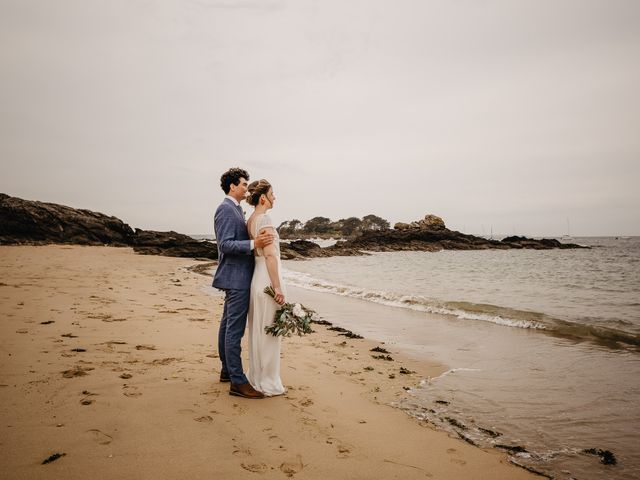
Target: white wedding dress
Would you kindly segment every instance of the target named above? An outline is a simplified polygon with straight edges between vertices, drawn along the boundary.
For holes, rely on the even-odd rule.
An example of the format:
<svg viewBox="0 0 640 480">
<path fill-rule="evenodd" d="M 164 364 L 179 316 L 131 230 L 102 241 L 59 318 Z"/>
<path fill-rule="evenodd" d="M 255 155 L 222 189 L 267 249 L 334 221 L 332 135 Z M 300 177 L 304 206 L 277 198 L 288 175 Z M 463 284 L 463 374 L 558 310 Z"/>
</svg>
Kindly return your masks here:
<svg viewBox="0 0 640 480">
<path fill-rule="evenodd" d="M 268 396 L 280 395 L 285 392 L 280 376 L 280 354 L 282 337 L 276 337 L 263 331 L 266 327 L 272 324 L 275 313 L 279 307 L 271 296 L 264 293 L 264 289 L 271 284 L 263 251 L 260 247 L 254 250 L 255 266 L 251 287 L 248 320 L 249 365 L 247 377 L 253 387 Z M 258 233 L 265 227 L 273 227 L 276 237 L 274 242 L 277 252 L 278 271 L 280 275 L 280 285 L 286 299 L 286 292 L 281 273 L 279 237 L 269 216 L 265 214 L 260 214 L 254 219 L 252 228 L 249 234 L 252 239 L 256 238 Z"/>
</svg>

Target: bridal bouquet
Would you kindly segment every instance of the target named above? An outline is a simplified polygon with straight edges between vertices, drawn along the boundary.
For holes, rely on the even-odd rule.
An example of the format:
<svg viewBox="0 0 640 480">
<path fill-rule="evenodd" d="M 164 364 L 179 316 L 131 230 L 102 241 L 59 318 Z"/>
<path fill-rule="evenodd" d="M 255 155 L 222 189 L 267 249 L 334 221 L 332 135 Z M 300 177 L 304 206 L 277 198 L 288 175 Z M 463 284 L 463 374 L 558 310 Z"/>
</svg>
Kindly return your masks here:
<svg viewBox="0 0 640 480">
<path fill-rule="evenodd" d="M 285 303 L 276 311 L 273 323 L 269 326 L 265 327 L 265 332 L 274 336 L 280 336 L 289 337 L 294 333 L 300 336 L 304 334 L 313 333 L 311 326 L 311 321 L 315 315 L 314 311 L 298 303 L 294 304 L 290 303 Z M 264 292 L 273 298 L 275 297 L 275 290 L 270 286 L 265 288 Z"/>
</svg>

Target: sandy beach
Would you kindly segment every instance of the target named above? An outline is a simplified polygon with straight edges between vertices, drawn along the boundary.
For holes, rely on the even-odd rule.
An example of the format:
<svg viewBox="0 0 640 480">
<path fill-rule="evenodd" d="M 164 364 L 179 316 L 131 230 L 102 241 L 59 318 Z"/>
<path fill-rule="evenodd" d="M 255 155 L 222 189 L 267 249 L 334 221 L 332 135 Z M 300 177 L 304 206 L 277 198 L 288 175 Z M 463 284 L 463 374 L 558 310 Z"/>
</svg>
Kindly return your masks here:
<svg viewBox="0 0 640 480">
<path fill-rule="evenodd" d="M 0 291 L 2 314 L 0 379 L 2 448 L 0 467 L 4 479 L 154 478 L 347 478 L 521 479 L 538 477 L 509 463 L 501 452 L 478 449 L 415 420 L 389 405 L 424 378 L 444 372 L 446 365 L 418 363 L 389 350 L 395 361 L 373 359 L 370 349 L 380 344 L 364 339 L 349 339 L 319 325 L 311 336 L 283 340 L 282 377 L 288 392 L 283 396 L 257 401 L 228 396 L 228 384 L 218 383 L 219 365 L 216 349 L 216 337 L 223 296 L 211 288 L 209 279 L 191 268 L 202 263 L 191 259 L 136 255 L 128 248 L 60 246 L 0 248 Z M 55 454 L 63 455 L 46 465 L 41 462 Z M 400 374 L 400 367 L 416 373 Z"/>
</svg>

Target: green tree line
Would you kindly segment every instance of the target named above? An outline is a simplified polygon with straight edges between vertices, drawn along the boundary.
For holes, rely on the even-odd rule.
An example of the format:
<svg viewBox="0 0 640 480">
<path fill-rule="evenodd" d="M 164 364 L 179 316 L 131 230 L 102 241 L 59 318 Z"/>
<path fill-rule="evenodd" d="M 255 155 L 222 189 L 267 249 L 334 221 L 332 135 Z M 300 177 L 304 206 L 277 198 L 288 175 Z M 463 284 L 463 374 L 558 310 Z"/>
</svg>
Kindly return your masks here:
<svg viewBox="0 0 640 480">
<path fill-rule="evenodd" d="M 334 221 L 328 218 L 320 216 L 312 218 L 305 222 L 295 219 L 282 222 L 277 229 L 281 237 L 290 239 L 297 238 L 319 237 L 324 238 L 337 237 L 344 238 L 356 236 L 367 230 L 385 230 L 391 228 L 388 221 L 376 215 L 371 214 L 365 216 L 361 219 L 355 217 L 351 217 Z"/>
</svg>

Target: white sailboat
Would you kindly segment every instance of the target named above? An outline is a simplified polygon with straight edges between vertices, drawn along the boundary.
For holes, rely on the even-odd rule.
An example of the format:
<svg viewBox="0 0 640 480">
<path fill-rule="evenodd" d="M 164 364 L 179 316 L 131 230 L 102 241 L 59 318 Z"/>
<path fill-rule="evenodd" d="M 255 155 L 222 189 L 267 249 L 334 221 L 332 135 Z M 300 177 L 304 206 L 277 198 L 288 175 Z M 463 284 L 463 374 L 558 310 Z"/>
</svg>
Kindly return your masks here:
<svg viewBox="0 0 640 480">
<path fill-rule="evenodd" d="M 566 219 L 567 223 L 567 233 L 561 237 L 561 240 L 568 241 L 572 241 L 575 239 L 571 236 L 570 231 L 570 225 L 569 218 Z"/>
</svg>

